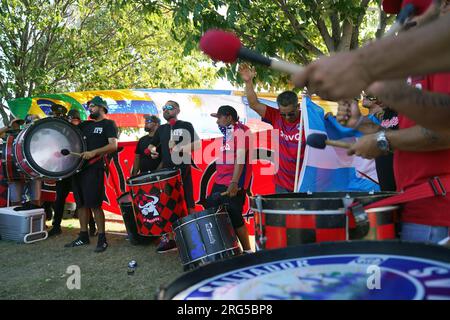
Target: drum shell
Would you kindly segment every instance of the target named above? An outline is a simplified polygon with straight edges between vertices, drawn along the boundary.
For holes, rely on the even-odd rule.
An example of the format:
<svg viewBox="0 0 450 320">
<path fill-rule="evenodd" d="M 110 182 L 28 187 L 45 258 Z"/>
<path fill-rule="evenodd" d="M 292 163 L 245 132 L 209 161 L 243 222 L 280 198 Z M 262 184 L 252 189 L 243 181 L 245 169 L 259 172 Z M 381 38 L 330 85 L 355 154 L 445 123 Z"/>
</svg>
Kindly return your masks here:
<svg viewBox="0 0 450 320">
<path fill-rule="evenodd" d="M 375 193 L 361 192 L 318 192 L 316 193 L 296 193 L 265 195 L 260 197 L 263 212 L 272 212 L 260 214 L 257 201 L 258 197 L 251 197 L 250 202 L 252 210 L 255 211 L 255 230 L 256 242 L 259 249 L 279 248 L 299 244 L 328 241 L 341 241 L 351 239 L 366 239 L 371 227 L 368 216 L 366 223 L 356 224 L 353 215 L 345 210 L 356 202 L 362 207 L 396 194 L 392 192 L 379 192 Z M 379 232 L 381 237 L 387 238 L 391 235 L 389 225 Z M 372 221 L 377 219 L 373 216 Z"/>
<path fill-rule="evenodd" d="M 65 120 L 56 118 L 46 118 L 37 121 L 21 131 L 15 140 L 13 150 L 15 160 L 19 169 L 32 179 L 36 178 L 63 179 L 68 177 L 79 171 L 85 163 L 85 160 L 78 158 L 72 167 L 59 172 L 49 171 L 39 166 L 34 160 L 30 150 L 31 143 L 29 140 L 39 129 L 52 129 L 57 131 L 56 128 L 60 130 L 61 135 L 70 135 L 71 141 L 74 140 L 80 149 L 75 150 L 75 152 L 80 153 L 86 151 L 86 144 L 80 130 Z M 49 159 L 53 159 L 55 157 L 54 153 L 48 155 Z M 56 148 L 55 152 L 59 154 L 62 148 Z M 45 144 L 46 140 L 41 143 Z M 61 155 L 62 160 L 64 156 Z"/>
<path fill-rule="evenodd" d="M 135 245 L 139 244 L 140 237 L 137 231 L 136 223 L 135 218 L 134 212 L 132 204 L 132 199 L 131 194 L 128 192 L 121 195 L 117 200 L 124 222 L 130 242 L 131 244 Z"/>
<path fill-rule="evenodd" d="M 240 246 L 232 225 L 231 221 L 227 212 L 223 210 L 219 212 L 214 212 L 211 208 L 203 211 L 192 214 L 180 219 L 173 224 L 173 228 L 175 233 L 175 239 L 183 266 L 185 270 L 193 269 L 201 265 L 219 260 L 236 255 L 241 253 Z"/>
<path fill-rule="evenodd" d="M 349 236 L 350 240 L 390 240 L 398 238 L 400 217 L 400 206 L 386 206 L 384 207 L 366 209 L 365 213 L 367 217 L 367 226 L 363 228 L 365 230 L 359 230 L 356 226 L 354 215 L 349 215 Z"/>
<path fill-rule="evenodd" d="M 129 178 L 126 184 L 130 187 L 138 234 L 145 236 L 158 236 L 172 231 L 172 223 L 182 217 L 187 216 L 187 211 L 180 171 L 178 170 L 164 169 L 156 171 L 145 173 Z"/>
<path fill-rule="evenodd" d="M 14 150 L 13 152 L 14 145 L 14 141 L 16 137 L 10 134 L 6 139 L 2 146 L 2 169 L 4 178 L 9 182 L 18 181 L 25 181 L 25 175 L 17 168 L 16 163 L 14 157 Z"/>
</svg>

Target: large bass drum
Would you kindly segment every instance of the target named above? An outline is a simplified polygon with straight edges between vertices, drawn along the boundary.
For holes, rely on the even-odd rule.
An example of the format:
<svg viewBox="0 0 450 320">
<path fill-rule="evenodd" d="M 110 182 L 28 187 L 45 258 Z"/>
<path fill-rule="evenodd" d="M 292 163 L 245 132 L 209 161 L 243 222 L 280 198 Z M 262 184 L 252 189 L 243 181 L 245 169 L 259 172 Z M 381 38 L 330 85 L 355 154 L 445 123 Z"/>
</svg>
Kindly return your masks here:
<svg viewBox="0 0 450 320">
<path fill-rule="evenodd" d="M 356 241 L 331 243 L 309 244 L 280 249 L 270 250 L 239 256 L 202 266 L 195 270 L 184 274 L 159 292 L 158 299 L 197 300 L 355 300 L 425 300 L 450 299 L 450 249 L 440 246 L 415 243 L 402 243 L 398 241 Z"/>
<path fill-rule="evenodd" d="M 35 122 L 20 132 L 14 143 L 14 157 L 19 169 L 31 178 L 39 178 L 62 179 L 70 176 L 77 172 L 83 166 L 84 162 L 80 157 L 72 155 L 65 156 L 60 153 L 63 148 L 75 153 L 81 153 L 86 151 L 86 145 L 81 132 L 77 127 L 62 119 L 54 118 L 45 118 Z"/>
</svg>

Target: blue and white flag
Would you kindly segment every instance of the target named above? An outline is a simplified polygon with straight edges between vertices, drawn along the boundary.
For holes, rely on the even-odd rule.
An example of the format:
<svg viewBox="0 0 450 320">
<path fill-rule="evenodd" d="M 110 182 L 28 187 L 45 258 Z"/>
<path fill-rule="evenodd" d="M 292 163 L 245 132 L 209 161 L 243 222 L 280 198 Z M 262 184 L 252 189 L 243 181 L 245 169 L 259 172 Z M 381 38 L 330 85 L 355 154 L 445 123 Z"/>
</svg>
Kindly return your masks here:
<svg viewBox="0 0 450 320">
<path fill-rule="evenodd" d="M 299 192 L 343 191 L 380 191 L 379 185 L 364 176 L 368 176 L 374 180 L 378 181 L 375 164 L 375 160 L 368 160 L 355 156 L 348 156 L 346 149 L 328 146 L 324 149 L 319 149 L 313 148 L 307 145 L 305 149 L 304 159 L 299 178 Z M 326 134 L 330 140 L 338 140 L 352 143 L 356 141 L 357 137 L 361 135 L 358 131 L 341 126 L 333 116 L 324 118 L 324 110 L 313 102 L 305 95 L 302 100 L 302 104 L 301 108 L 305 135 L 316 133 Z"/>
</svg>

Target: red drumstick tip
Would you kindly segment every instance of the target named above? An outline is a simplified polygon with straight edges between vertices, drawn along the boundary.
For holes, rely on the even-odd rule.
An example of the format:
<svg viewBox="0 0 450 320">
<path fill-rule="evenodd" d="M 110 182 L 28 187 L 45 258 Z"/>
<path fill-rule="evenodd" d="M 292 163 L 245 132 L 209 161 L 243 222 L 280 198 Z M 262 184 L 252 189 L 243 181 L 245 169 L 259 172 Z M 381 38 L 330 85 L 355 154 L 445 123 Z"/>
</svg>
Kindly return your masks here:
<svg viewBox="0 0 450 320">
<path fill-rule="evenodd" d="M 202 37 L 199 44 L 200 48 L 205 54 L 209 56 L 215 61 L 221 61 L 227 63 L 232 63 L 236 61 L 238 57 L 239 50 L 242 46 L 241 42 L 237 36 L 233 33 L 217 29 L 211 29 L 206 32 Z"/>
</svg>

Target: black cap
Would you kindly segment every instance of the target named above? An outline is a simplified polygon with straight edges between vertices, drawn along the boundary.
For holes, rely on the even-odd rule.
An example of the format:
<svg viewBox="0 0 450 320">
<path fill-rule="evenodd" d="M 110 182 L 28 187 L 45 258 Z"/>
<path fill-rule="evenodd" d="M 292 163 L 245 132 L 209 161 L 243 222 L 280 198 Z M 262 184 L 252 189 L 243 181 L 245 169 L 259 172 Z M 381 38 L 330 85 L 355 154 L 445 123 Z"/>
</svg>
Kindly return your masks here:
<svg viewBox="0 0 450 320">
<path fill-rule="evenodd" d="M 60 104 L 53 104 L 51 107 L 51 109 L 53 113 L 57 113 L 65 115 L 67 112 L 67 108 L 64 106 Z"/>
<path fill-rule="evenodd" d="M 104 108 L 105 109 L 105 113 L 108 113 L 108 106 L 106 100 L 105 100 L 99 96 L 95 96 L 91 101 L 90 99 L 90 104 L 94 105 L 95 106 L 99 106 Z M 88 105 L 89 107 L 89 104 Z"/>
<path fill-rule="evenodd" d="M 225 116 L 230 116 L 232 117 L 234 121 L 238 121 L 239 117 L 238 118 L 237 112 L 232 106 L 226 105 L 222 105 L 224 106 L 220 106 L 217 112 L 210 115 L 213 117 L 218 117 L 222 115 Z"/>
<path fill-rule="evenodd" d="M 76 109 L 72 109 L 67 113 L 67 117 L 73 119 L 79 119 L 81 120 L 80 112 Z"/>
<path fill-rule="evenodd" d="M 160 124 L 161 122 L 160 118 L 158 116 L 154 115 L 144 115 L 144 117 L 146 122 L 150 121 L 153 122 Z"/>
</svg>

